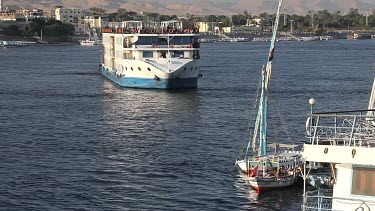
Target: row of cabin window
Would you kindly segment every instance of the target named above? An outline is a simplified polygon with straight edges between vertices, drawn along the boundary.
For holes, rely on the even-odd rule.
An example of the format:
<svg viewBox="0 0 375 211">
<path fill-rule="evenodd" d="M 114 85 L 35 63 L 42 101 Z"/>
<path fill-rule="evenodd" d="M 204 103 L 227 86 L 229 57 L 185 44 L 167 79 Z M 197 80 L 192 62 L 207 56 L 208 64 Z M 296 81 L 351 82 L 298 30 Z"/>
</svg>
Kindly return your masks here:
<svg viewBox="0 0 375 211">
<path fill-rule="evenodd" d="M 130 67 L 131 71 L 134 71 L 133 67 Z M 194 68 L 195 67 L 191 67 L 190 70 L 192 71 Z M 139 67 L 138 66 L 138 70 L 141 71 L 141 68 Z M 152 70 L 148 67 L 147 70 L 150 71 Z M 184 70 L 185 72 L 187 69 L 187 67 L 185 67 Z M 196 70 L 199 68 L 196 66 L 195 69 Z M 127 66 L 126 68 L 125 66 L 125 70 L 128 70 Z"/>
<path fill-rule="evenodd" d="M 135 70 L 133 68 L 133 67 L 130 67 L 131 71 Z M 141 69 L 142 68 L 138 67 L 138 70 L 141 71 Z M 147 70 L 150 71 L 152 70 L 148 67 Z M 126 68 L 125 66 L 125 70 L 128 70 L 127 66 Z"/>
</svg>

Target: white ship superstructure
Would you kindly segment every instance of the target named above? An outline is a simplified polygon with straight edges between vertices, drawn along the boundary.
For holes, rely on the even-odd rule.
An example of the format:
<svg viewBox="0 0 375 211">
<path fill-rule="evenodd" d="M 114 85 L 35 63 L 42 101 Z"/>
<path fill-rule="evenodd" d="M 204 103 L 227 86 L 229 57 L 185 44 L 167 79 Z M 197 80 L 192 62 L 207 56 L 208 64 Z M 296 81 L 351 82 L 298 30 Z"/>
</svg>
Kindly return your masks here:
<svg viewBox="0 0 375 211">
<path fill-rule="evenodd" d="M 327 163 L 331 166 L 333 182 L 333 190 L 329 191 L 320 189 L 309 192 L 304 191 L 304 197 L 303 210 L 357 210 L 366 211 L 375 210 L 375 127 L 373 123 L 375 119 L 374 115 L 367 115 L 374 110 L 365 110 L 361 111 L 330 112 L 326 113 L 313 113 L 307 122 L 307 132 L 310 139 L 310 144 L 304 144 L 303 157 L 306 162 L 313 163 Z M 308 175 L 309 169 L 304 167 L 304 175 Z"/>
<path fill-rule="evenodd" d="M 124 22 L 110 23 L 109 26 L 103 29 L 103 50 L 102 63 L 100 69 L 103 75 L 117 84 L 124 87 L 151 88 L 167 89 L 170 88 L 196 88 L 200 74 L 199 63 L 200 56 L 199 53 L 198 31 L 193 28 L 183 28 L 182 22 L 176 21 L 154 22 L 129 21 Z"/>
</svg>

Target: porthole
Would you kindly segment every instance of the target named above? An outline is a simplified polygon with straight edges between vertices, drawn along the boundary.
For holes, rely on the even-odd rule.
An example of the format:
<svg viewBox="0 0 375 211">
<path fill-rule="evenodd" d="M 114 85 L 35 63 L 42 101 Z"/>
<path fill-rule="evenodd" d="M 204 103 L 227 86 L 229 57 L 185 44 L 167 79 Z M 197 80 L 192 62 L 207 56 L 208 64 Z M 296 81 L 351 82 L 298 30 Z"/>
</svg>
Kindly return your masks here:
<svg viewBox="0 0 375 211">
<path fill-rule="evenodd" d="M 185 71 L 187 68 L 186 66 L 183 70 Z"/>
<path fill-rule="evenodd" d="M 195 69 L 196 70 L 199 68 L 196 66 Z"/>
<path fill-rule="evenodd" d="M 131 67 L 132 72 L 133 71 L 133 67 Z"/>
<path fill-rule="evenodd" d="M 141 71 L 141 69 L 142 68 L 138 67 L 138 70 Z"/>
<path fill-rule="evenodd" d="M 148 66 L 147 70 L 148 68 L 148 71 L 152 71 L 151 70 Z"/>
<path fill-rule="evenodd" d="M 193 70 L 193 68 L 192 66 L 190 70 Z"/>
</svg>

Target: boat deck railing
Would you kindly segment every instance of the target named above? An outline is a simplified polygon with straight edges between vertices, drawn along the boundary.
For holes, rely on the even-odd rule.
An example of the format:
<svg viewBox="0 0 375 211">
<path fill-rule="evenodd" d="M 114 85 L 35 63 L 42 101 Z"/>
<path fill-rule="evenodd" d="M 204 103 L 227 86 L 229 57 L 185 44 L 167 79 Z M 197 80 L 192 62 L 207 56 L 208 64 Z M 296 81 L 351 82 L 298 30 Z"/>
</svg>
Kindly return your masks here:
<svg viewBox="0 0 375 211">
<path fill-rule="evenodd" d="M 146 59 L 145 62 L 156 68 L 165 72 L 170 72 L 170 70 L 166 67 L 157 63 L 157 62 L 152 60 Z"/>
<path fill-rule="evenodd" d="M 306 192 L 306 193 L 303 200 L 302 209 L 304 211 L 337 211 L 339 210 L 333 208 L 333 203 L 335 203 L 345 205 L 351 207 L 357 207 L 359 208 L 353 210 L 369 210 L 368 208 L 374 205 L 375 201 L 366 200 L 349 198 L 337 197 L 332 197 L 332 190 L 330 189 L 317 189 L 319 190 L 310 191 Z"/>
<path fill-rule="evenodd" d="M 306 132 L 307 136 L 310 140 L 310 144 L 323 145 L 337 145 L 341 146 L 364 147 L 375 147 L 375 116 L 373 115 L 375 110 L 358 110 L 354 111 L 333 112 L 319 113 L 312 113 L 306 122 Z"/>
<path fill-rule="evenodd" d="M 185 59 L 184 62 L 180 62 L 176 63 L 171 57 L 169 67 L 168 69 L 168 63 L 162 64 L 157 61 L 149 59 L 145 59 L 144 61 L 154 67 L 167 73 L 173 72 L 175 70 L 180 68 L 186 64 L 187 63 L 191 61 L 191 59 Z"/>
<path fill-rule="evenodd" d="M 183 27 L 182 22 L 178 21 L 164 21 L 160 22 L 148 21 L 126 21 L 122 22 L 109 22 L 102 30 L 103 33 L 110 33 L 133 34 L 199 34 L 199 29 L 194 27 L 190 28 Z"/>
</svg>

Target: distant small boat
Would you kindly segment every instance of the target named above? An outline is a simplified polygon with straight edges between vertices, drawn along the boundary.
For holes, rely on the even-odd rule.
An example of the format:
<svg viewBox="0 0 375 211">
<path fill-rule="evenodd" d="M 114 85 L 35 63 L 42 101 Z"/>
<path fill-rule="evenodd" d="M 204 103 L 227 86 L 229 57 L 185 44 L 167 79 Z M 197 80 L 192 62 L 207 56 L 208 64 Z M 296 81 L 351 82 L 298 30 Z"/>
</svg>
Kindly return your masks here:
<svg viewBox="0 0 375 211">
<path fill-rule="evenodd" d="M 95 35 L 91 36 L 91 32 L 87 33 L 89 34 L 89 38 L 85 40 L 80 40 L 80 45 L 86 46 L 90 46 L 101 45 L 102 43 L 97 34 L 96 33 L 95 28 L 93 32 L 93 34 Z"/>
<path fill-rule="evenodd" d="M 98 45 L 97 41 L 88 39 L 84 40 L 82 40 L 80 41 L 80 45 L 87 46 L 89 46 Z"/>
<path fill-rule="evenodd" d="M 37 42 L 23 41 L 1 41 L 0 44 L 1 47 L 11 48 L 12 47 L 31 46 L 33 46 L 37 44 Z"/>
</svg>

